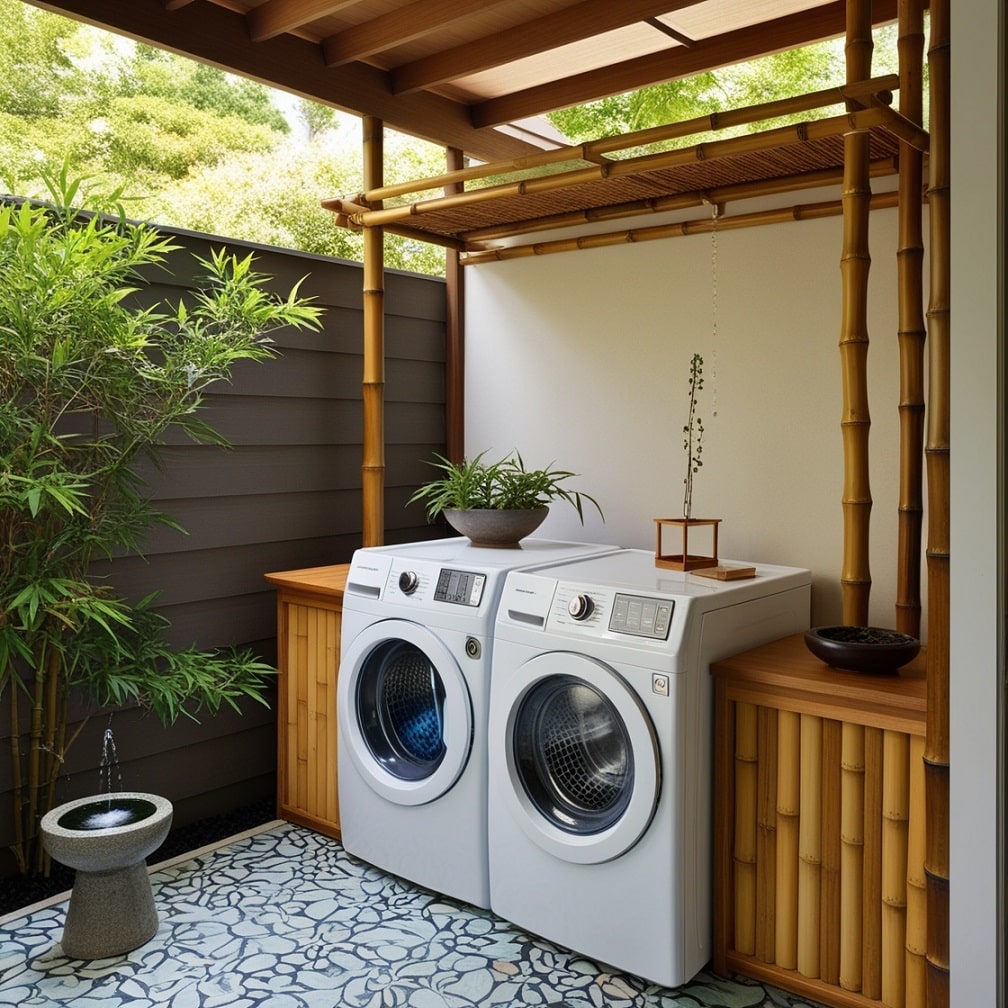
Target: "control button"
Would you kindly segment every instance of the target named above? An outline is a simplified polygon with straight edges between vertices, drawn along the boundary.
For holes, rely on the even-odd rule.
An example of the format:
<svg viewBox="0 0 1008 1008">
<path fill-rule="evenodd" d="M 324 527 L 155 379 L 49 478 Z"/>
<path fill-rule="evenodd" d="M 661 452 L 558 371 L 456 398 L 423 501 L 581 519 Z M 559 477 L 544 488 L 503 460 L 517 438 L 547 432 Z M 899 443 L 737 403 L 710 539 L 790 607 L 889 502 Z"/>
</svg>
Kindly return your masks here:
<svg viewBox="0 0 1008 1008">
<path fill-rule="evenodd" d="M 482 649 L 479 640 L 473 637 L 467 637 L 464 647 L 466 655 L 472 659 L 476 659 L 480 657 Z"/>
<path fill-rule="evenodd" d="M 665 696 L 669 696 L 669 680 L 668 676 L 656 673 L 652 674 L 652 692 L 658 695 Z"/>
<path fill-rule="evenodd" d="M 590 596 L 583 594 L 578 594 L 572 598 L 568 606 L 568 611 L 571 617 L 577 621 L 583 621 L 587 619 L 594 610 L 594 603 Z"/>
<path fill-rule="evenodd" d="M 418 586 L 419 580 L 415 571 L 403 571 L 400 575 L 398 581 L 399 588 L 404 594 L 409 595 L 415 592 Z"/>
</svg>

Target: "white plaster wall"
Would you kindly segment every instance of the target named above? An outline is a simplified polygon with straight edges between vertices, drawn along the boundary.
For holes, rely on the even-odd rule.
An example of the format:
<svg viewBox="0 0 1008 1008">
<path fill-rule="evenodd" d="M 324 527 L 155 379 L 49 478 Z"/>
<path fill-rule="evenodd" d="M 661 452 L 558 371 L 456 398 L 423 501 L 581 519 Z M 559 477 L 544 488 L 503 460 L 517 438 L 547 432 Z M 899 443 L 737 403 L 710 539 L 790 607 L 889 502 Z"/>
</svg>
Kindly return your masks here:
<svg viewBox="0 0 1008 1008">
<path fill-rule="evenodd" d="M 998 411 L 997 295 L 1005 290 L 1005 263 L 995 257 L 998 215 L 1006 211 L 997 191 L 997 159 L 1004 156 L 994 121 L 1004 123 L 1005 79 L 998 76 L 998 31 L 1004 32 L 1005 5 L 987 0 L 960 0 L 952 5 L 952 289 L 951 614 L 950 982 L 952 1006 L 998 1005 L 997 963 L 1005 964 L 1005 949 L 997 943 L 997 840 L 998 630 L 1003 623 L 1005 599 L 998 594 L 997 505 L 998 437 L 1004 435 L 1005 419 Z"/>
<path fill-rule="evenodd" d="M 842 518 L 841 378 L 839 361 L 841 224 L 838 218 L 720 232 L 717 237 L 717 335 L 713 330 L 712 242 L 709 234 L 479 265 L 466 270 L 466 448 L 469 456 L 488 447 L 492 456 L 519 449 L 530 466 L 555 462 L 582 475 L 570 484 L 595 494 L 606 512 L 605 525 L 591 514 L 583 530 L 567 505 L 554 507 L 541 534 L 654 549 L 656 517 L 680 516 L 685 462 L 681 431 L 687 415 L 689 358 L 697 351 L 706 359 L 700 414 L 705 424 L 703 466 L 696 478 L 693 516 L 721 518 L 720 557 L 803 566 L 814 571 L 813 620 L 819 624 L 839 621 Z M 895 210 L 871 216 L 870 335 L 872 623 L 894 626 L 898 438 L 895 270 Z M 691 552 L 705 543 L 691 538 Z"/>
</svg>

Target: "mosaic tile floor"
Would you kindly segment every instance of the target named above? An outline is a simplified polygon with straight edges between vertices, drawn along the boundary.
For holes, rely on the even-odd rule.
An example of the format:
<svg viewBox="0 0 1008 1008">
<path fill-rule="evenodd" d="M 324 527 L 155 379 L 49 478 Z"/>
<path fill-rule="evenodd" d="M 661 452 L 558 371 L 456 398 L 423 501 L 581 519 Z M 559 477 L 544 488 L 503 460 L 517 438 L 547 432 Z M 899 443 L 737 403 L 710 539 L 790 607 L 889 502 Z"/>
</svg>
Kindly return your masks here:
<svg viewBox="0 0 1008 1008">
<path fill-rule="evenodd" d="M 808 1001 L 745 981 L 728 981 L 703 973 L 678 990 L 663 989 L 632 976 L 610 973 L 581 956 L 525 934 L 496 917 L 407 884 L 345 854 L 338 842 L 289 823 L 276 823 L 158 867 L 151 876 L 161 924 L 152 941 L 130 954 L 85 963 L 66 958 L 59 945 L 67 902 L 59 897 L 0 920 L 0 1005 L 33 1006 L 219 1008 L 451 1008 L 558 1005 L 579 1008 L 806 1008 Z"/>
</svg>

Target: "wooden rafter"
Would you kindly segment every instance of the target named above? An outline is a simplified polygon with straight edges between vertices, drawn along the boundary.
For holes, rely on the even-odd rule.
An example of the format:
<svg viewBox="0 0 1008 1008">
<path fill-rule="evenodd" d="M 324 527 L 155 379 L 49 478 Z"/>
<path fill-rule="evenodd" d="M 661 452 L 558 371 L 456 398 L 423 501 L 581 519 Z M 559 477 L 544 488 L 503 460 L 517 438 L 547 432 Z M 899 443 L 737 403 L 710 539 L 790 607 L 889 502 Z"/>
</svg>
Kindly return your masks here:
<svg viewBox="0 0 1008 1008">
<path fill-rule="evenodd" d="M 434 54 L 428 58 L 395 68 L 392 75 L 394 93 L 407 93 L 495 67 L 629 25 L 649 17 L 695 5 L 699 0 L 625 0 L 617 4 L 609 0 L 583 0 L 578 4 L 522 23 L 508 30 Z"/>
</svg>

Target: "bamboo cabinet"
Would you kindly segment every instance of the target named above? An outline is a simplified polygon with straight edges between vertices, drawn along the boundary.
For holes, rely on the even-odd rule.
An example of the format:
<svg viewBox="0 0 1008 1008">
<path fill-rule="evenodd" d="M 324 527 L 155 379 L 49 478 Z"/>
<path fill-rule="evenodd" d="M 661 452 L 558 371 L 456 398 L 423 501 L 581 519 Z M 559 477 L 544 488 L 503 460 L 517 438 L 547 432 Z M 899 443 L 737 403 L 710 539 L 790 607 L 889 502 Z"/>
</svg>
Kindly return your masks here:
<svg viewBox="0 0 1008 1008">
<path fill-rule="evenodd" d="M 925 653 L 894 675 L 859 675 L 829 668 L 808 651 L 800 633 L 711 665 L 715 691 L 714 968 L 718 973 L 746 975 L 839 1008 L 924 1008 L 926 997 L 926 919 L 924 861 L 923 745 L 926 717 Z"/>
<path fill-rule="evenodd" d="M 277 816 L 338 838 L 340 833 L 337 775 L 337 727 L 336 694 L 339 661 L 343 596 L 349 564 L 265 574 L 265 579 L 277 588 L 278 683 L 277 694 Z"/>
</svg>

